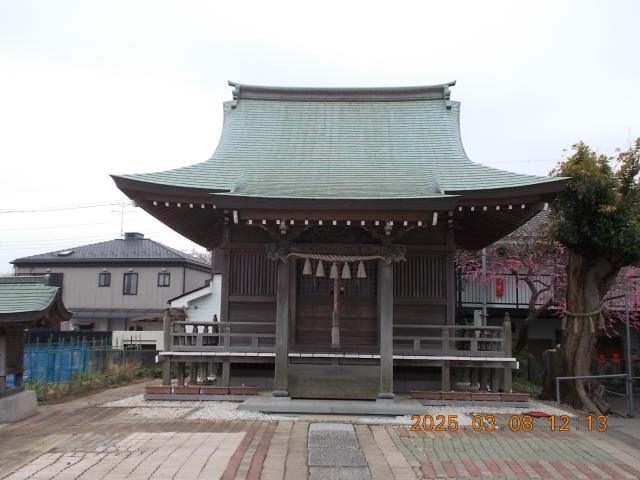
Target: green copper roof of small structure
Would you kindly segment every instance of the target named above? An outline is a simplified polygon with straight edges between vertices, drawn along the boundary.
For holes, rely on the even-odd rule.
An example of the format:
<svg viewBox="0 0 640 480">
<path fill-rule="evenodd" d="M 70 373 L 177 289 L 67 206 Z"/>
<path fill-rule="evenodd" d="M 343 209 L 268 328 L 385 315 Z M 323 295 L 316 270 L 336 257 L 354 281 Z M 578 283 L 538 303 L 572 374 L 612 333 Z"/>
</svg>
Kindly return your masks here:
<svg viewBox="0 0 640 480">
<path fill-rule="evenodd" d="M 243 197 L 320 199 L 375 199 L 440 197 L 464 191 L 526 186 L 561 180 L 557 178 L 518 174 L 487 167 L 470 161 L 463 148 L 459 126 L 460 104 L 449 99 L 449 84 L 422 87 L 359 89 L 325 89 L 260 87 L 234 84 L 234 100 L 225 103 L 225 121 L 217 149 L 208 161 L 168 171 L 113 177 L 163 186 L 185 187 Z"/>
<path fill-rule="evenodd" d="M 58 287 L 49 286 L 38 283 L 0 283 L 0 314 L 5 314 L 35 312 L 46 310 L 53 302 L 59 289 Z"/>
</svg>

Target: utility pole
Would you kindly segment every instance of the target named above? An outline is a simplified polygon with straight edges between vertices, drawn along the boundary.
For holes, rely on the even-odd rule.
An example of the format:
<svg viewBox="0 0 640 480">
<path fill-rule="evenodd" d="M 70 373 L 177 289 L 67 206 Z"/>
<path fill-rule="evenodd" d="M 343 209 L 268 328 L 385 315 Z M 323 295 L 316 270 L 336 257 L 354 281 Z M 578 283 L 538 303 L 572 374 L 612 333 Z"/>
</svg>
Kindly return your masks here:
<svg viewBox="0 0 640 480">
<path fill-rule="evenodd" d="M 630 318 L 628 293 L 624 296 L 625 302 L 625 343 L 626 349 L 625 355 L 626 357 L 625 362 L 627 378 L 626 379 L 627 407 L 627 417 L 634 417 L 633 381 L 632 374 L 633 376 L 633 371 L 631 361 L 631 347 L 630 324 Z"/>
<path fill-rule="evenodd" d="M 481 251 L 481 268 L 482 290 L 481 288 L 482 296 L 482 325 L 485 326 L 487 325 L 487 308 L 488 296 L 487 273 L 487 261 L 486 250 L 484 247 Z"/>
</svg>

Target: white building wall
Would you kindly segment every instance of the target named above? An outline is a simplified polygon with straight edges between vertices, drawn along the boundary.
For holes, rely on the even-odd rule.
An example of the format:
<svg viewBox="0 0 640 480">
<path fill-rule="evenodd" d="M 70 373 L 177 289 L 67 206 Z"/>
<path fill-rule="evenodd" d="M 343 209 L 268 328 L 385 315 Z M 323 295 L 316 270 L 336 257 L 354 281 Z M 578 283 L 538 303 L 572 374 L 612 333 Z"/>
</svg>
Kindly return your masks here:
<svg viewBox="0 0 640 480">
<path fill-rule="evenodd" d="M 16 268 L 16 275 L 32 274 L 63 273 L 63 299 L 65 306 L 71 309 L 78 308 L 103 309 L 162 309 L 166 308 L 168 300 L 177 296 L 184 292 L 204 284 L 206 280 L 210 278 L 210 273 L 180 266 L 137 266 L 131 267 L 113 266 L 107 265 L 62 267 L 26 267 Z M 123 295 L 124 273 L 138 273 L 138 295 Z M 164 269 L 171 274 L 170 287 L 157 287 L 158 273 Z M 98 287 L 98 275 L 105 270 L 111 274 L 111 287 Z"/>
<path fill-rule="evenodd" d="M 156 350 L 164 350 L 164 333 L 161 329 L 160 331 L 112 331 L 112 344 L 115 348 L 122 349 L 124 345 L 154 345 Z"/>
<path fill-rule="evenodd" d="M 171 302 L 171 308 L 184 308 L 186 312 L 187 320 L 192 321 L 212 322 L 215 314 L 220 319 L 221 299 L 221 274 L 215 274 L 209 287 L 201 289 L 179 298 Z"/>
</svg>

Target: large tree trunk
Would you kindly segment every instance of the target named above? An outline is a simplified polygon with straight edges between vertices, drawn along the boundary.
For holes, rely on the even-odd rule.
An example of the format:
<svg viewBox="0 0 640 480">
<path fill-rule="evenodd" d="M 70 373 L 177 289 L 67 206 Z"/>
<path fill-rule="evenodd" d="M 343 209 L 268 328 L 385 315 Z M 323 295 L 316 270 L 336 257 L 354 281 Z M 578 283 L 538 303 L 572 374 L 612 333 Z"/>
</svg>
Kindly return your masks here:
<svg viewBox="0 0 640 480">
<path fill-rule="evenodd" d="M 620 269 L 618 265 L 607 258 L 599 257 L 591 257 L 570 251 L 567 268 L 567 311 L 575 313 L 584 313 L 596 311 L 600 307 L 602 300 L 613 284 Z M 576 376 L 585 376 L 590 374 L 590 368 L 594 354 L 596 336 L 591 330 L 591 324 L 589 318 L 568 316 L 560 353 L 563 368 L 559 375 Z M 588 392 L 584 385 L 595 383 L 582 380 L 567 383 L 570 387 L 565 400 L 579 408 L 581 407 L 594 414 L 602 413 L 593 400 L 594 387 Z M 597 319 L 594 319 L 594 326 L 597 332 Z"/>
<path fill-rule="evenodd" d="M 547 311 L 553 302 L 553 297 L 549 298 L 543 305 L 537 307 L 537 301 L 541 294 L 550 290 L 550 287 L 546 286 L 540 290 L 535 281 L 528 278 L 524 279 L 530 291 L 530 298 L 527 316 L 520 327 L 518 335 L 518 340 L 514 349 L 514 354 L 518 354 L 528 345 L 529 325 L 540 316 L 543 312 Z"/>
</svg>

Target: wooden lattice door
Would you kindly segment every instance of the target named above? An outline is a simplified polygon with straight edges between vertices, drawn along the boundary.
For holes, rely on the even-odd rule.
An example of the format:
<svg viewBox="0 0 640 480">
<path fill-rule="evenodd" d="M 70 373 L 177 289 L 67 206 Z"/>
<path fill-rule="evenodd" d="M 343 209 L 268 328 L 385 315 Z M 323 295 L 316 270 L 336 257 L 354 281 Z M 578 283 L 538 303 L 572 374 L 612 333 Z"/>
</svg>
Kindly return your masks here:
<svg viewBox="0 0 640 480">
<path fill-rule="evenodd" d="M 366 261 L 365 264 L 366 278 L 356 278 L 355 265 L 351 265 L 351 279 L 339 279 L 340 294 L 339 305 L 340 329 L 340 350 L 361 351 L 375 351 L 378 345 L 377 326 L 377 261 Z M 329 278 L 331 263 L 324 262 L 325 277 L 316 277 L 317 261 L 313 261 L 313 275 L 303 275 L 303 261 L 298 261 L 296 268 L 296 313 L 294 347 L 316 351 L 331 351 L 331 336 L 334 280 Z M 343 264 L 339 264 L 338 271 L 342 272 Z"/>
</svg>

